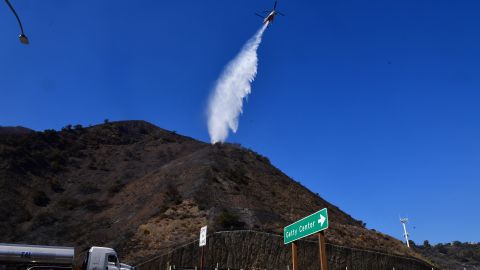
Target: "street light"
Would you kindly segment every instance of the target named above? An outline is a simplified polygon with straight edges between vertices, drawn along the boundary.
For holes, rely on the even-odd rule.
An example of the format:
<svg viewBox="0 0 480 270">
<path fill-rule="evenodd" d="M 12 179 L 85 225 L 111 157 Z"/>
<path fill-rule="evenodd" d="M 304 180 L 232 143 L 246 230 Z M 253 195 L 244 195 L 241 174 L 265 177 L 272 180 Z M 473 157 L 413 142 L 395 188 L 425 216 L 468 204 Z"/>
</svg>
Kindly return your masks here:
<svg viewBox="0 0 480 270">
<path fill-rule="evenodd" d="M 408 218 L 400 218 L 400 222 L 402 223 L 404 231 L 404 236 L 406 240 L 407 247 L 410 248 L 409 240 L 408 238 L 409 234 L 407 232 L 406 225 L 408 222 Z"/>
<path fill-rule="evenodd" d="M 27 36 L 24 33 L 23 27 L 19 17 L 15 10 L 9 1 L 10 0 L 5 0 L 6 3 L 9 7 L 12 12 L 15 16 L 19 25 L 21 32 L 20 36 L 19 34 L 19 39 L 22 44 L 29 44 L 29 40 Z"/>
</svg>

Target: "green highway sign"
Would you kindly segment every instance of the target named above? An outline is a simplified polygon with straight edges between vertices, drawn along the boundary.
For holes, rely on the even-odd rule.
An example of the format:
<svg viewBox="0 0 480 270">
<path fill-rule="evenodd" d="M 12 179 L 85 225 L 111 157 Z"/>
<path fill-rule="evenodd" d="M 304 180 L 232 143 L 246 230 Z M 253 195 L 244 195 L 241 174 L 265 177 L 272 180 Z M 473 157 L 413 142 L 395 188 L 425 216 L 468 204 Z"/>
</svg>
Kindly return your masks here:
<svg viewBox="0 0 480 270">
<path fill-rule="evenodd" d="M 313 234 L 324 230 L 328 228 L 329 224 L 328 218 L 327 207 L 321 210 L 298 221 L 284 228 L 284 244 L 288 244 L 297 240 Z"/>
</svg>

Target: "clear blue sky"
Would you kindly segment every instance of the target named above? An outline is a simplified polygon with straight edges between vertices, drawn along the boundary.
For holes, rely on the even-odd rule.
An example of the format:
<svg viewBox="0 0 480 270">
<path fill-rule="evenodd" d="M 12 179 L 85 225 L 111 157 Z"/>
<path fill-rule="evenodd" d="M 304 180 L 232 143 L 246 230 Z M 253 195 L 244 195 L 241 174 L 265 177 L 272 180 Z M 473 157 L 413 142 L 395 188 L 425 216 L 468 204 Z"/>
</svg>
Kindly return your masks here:
<svg viewBox="0 0 480 270">
<path fill-rule="evenodd" d="M 480 1 L 402 0 L 356 1 L 282 0 L 278 8 L 288 15 L 277 20 L 267 31 L 259 51 L 260 62 L 258 75 L 240 121 L 240 130 L 228 140 L 239 143 L 269 157 L 274 165 L 353 216 L 366 222 L 367 226 L 400 238 L 402 233 L 398 215 L 409 215 L 412 240 L 419 242 L 428 239 L 433 242 L 462 241 L 480 241 L 480 139 L 480 75 Z M 40 130 L 51 128 L 59 129 L 67 124 L 96 124 L 105 120 L 143 119 L 162 127 L 209 142 L 205 112 L 207 97 L 223 67 L 238 51 L 243 44 L 261 26 L 261 19 L 253 15 L 255 11 L 267 9 L 273 4 L 271 0 L 99 1 L 67 1 L 57 0 L 27 1 L 11 0 L 23 20 L 31 45 L 25 46 L 18 43 L 16 22 L 4 3 L 0 2 L 0 125 L 21 125 Z"/>
</svg>

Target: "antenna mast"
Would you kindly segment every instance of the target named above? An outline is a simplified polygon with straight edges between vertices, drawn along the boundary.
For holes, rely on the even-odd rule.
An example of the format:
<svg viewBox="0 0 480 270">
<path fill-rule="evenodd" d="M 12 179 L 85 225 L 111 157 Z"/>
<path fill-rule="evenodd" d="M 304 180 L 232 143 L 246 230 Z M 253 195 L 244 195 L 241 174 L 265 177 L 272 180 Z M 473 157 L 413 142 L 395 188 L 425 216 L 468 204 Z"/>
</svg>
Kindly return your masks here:
<svg viewBox="0 0 480 270">
<path fill-rule="evenodd" d="M 408 218 L 400 218 L 400 222 L 402 223 L 404 231 L 404 236 L 406 240 L 407 247 L 410 248 L 409 242 L 408 235 L 406 227 L 406 225 L 408 222 Z"/>
</svg>

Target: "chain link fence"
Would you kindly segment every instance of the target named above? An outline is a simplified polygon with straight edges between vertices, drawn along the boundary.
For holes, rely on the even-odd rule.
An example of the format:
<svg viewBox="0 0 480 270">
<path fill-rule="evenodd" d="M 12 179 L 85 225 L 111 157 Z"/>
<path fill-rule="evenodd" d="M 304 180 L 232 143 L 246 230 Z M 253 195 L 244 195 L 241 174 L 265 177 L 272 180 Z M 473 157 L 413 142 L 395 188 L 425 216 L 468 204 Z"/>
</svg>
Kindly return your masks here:
<svg viewBox="0 0 480 270">
<path fill-rule="evenodd" d="M 230 231 L 228 232 L 217 232 L 208 236 L 207 246 L 205 246 L 205 265 L 204 270 L 222 269 L 229 270 L 277 270 L 281 269 L 290 270 L 291 266 L 291 252 L 290 245 L 284 245 L 282 236 L 262 232 L 250 231 Z M 327 243 L 326 247 L 329 270 L 431 270 L 436 268 L 424 261 L 411 257 L 406 257 L 374 251 L 340 246 Z M 200 251 L 197 240 L 181 246 L 173 250 L 136 265 L 139 270 L 159 270 L 182 269 L 199 269 Z M 297 242 L 298 246 L 299 270 L 320 270 L 318 242 L 314 241 L 302 240 Z"/>
</svg>

